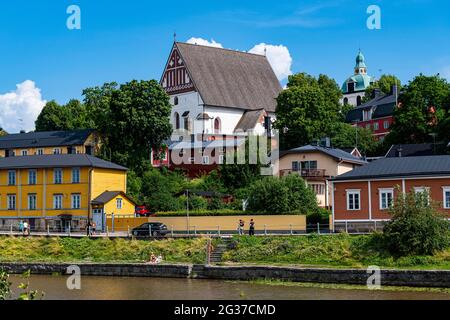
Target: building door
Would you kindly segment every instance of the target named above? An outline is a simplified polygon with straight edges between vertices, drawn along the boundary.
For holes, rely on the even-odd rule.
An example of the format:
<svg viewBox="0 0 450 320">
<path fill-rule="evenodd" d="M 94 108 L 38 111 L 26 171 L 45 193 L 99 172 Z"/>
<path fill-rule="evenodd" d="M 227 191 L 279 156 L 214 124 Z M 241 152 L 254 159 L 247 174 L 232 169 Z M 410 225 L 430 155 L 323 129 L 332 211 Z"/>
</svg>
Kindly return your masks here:
<svg viewBox="0 0 450 320">
<path fill-rule="evenodd" d="M 96 230 L 99 231 L 103 232 L 105 228 L 105 216 L 103 210 L 104 209 L 93 209 L 93 216 L 92 214 L 93 221 L 96 225 Z"/>
</svg>

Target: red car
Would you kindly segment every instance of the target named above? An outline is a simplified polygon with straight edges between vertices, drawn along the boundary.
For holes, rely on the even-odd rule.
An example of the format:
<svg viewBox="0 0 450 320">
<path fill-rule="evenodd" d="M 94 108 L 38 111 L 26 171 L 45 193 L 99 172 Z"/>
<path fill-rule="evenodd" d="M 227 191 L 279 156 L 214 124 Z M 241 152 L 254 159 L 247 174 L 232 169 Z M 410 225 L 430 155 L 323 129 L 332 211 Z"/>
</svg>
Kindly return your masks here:
<svg viewBox="0 0 450 320">
<path fill-rule="evenodd" d="M 135 216 L 142 217 L 148 217 L 153 215 L 153 211 L 152 213 L 147 207 L 142 205 L 143 206 L 136 206 L 135 209 Z"/>
</svg>

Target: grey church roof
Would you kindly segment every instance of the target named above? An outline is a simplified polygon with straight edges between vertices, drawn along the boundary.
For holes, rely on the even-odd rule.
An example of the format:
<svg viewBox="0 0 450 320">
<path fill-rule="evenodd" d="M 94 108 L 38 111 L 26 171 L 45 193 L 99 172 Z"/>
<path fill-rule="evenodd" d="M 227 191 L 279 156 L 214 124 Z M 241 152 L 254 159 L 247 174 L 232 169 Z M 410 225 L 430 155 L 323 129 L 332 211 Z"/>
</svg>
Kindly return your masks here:
<svg viewBox="0 0 450 320">
<path fill-rule="evenodd" d="M 87 154 L 53 154 L 51 155 L 42 155 L 22 156 L 8 157 L 0 158 L 0 169 L 42 168 L 69 167 L 89 167 L 109 169 L 125 171 L 128 169 L 124 167 L 92 156 Z"/>
<path fill-rule="evenodd" d="M 34 132 L 11 134 L 0 137 L 0 149 L 27 148 L 55 146 L 55 147 L 62 146 L 67 146 L 82 145 L 94 130 L 92 129 L 85 129 L 81 130 L 57 131 Z"/>
<path fill-rule="evenodd" d="M 334 180 L 353 180 L 394 177 L 423 176 L 431 176 L 450 175 L 450 155 L 443 155 L 441 156 L 424 156 L 418 157 L 384 158 L 368 163 L 368 164 L 341 175 L 337 176 Z"/>
<path fill-rule="evenodd" d="M 234 130 L 235 131 L 239 130 L 246 131 L 254 129 L 260 118 L 264 113 L 263 109 L 259 110 L 254 110 L 246 111 L 242 117 L 240 119 Z"/>
<path fill-rule="evenodd" d="M 300 147 L 296 148 L 283 152 L 283 155 L 287 154 L 298 153 L 302 153 L 318 151 L 326 154 L 336 159 L 354 163 L 362 164 L 366 164 L 367 162 L 357 157 L 356 157 L 349 153 L 337 148 L 330 148 L 318 146 L 310 145 Z"/>
<path fill-rule="evenodd" d="M 269 112 L 275 112 L 276 107 L 276 103 L 275 99 L 282 89 L 278 80 L 266 57 L 261 55 L 219 48 L 177 42 L 176 45 L 184 61 L 192 80 L 200 95 L 205 105 L 238 108 L 248 110 L 255 110 L 264 109 Z"/>
</svg>

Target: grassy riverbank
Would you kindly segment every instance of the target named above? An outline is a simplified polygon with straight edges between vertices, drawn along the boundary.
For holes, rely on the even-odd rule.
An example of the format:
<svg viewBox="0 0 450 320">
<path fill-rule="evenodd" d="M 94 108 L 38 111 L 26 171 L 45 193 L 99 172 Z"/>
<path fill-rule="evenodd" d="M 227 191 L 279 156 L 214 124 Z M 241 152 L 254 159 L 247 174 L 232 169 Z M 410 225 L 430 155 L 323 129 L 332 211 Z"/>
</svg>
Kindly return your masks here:
<svg viewBox="0 0 450 320">
<path fill-rule="evenodd" d="M 99 239 L 77 238 L 15 237 L 0 237 L 0 261 L 5 262 L 147 262 L 152 251 L 157 255 L 161 254 L 164 258 L 165 262 L 174 263 L 204 263 L 205 259 L 205 253 L 206 239 L 171 239 L 160 241 L 145 241 L 121 239 L 116 239 L 112 240 L 103 238 Z"/>
<path fill-rule="evenodd" d="M 314 235 L 300 237 L 234 237 L 233 242 L 233 249 L 228 251 L 224 255 L 223 260 L 231 263 L 248 264 L 321 266 L 328 267 L 353 267 L 358 268 L 373 265 L 389 268 L 430 269 L 450 269 L 450 250 L 438 253 L 433 256 L 412 256 L 396 258 L 380 248 L 376 237 L 366 236 L 352 236 L 342 234 L 322 236 Z"/>
<path fill-rule="evenodd" d="M 232 248 L 225 252 L 223 258 L 224 264 L 294 265 L 299 266 L 345 268 L 359 268 L 374 265 L 386 268 L 415 269 L 450 269 L 450 249 L 432 256 L 412 256 L 396 258 L 377 247 L 376 237 L 342 235 L 323 235 L 268 237 L 233 237 Z M 0 238 L 0 261 L 5 262 L 116 262 L 144 262 L 148 261 L 150 253 L 161 254 L 167 263 L 190 263 L 201 264 L 205 262 L 206 238 L 186 239 L 169 239 L 148 241 L 120 239 L 108 239 L 25 237 L 11 237 L 5 236 Z M 214 240 L 214 244 L 221 240 Z"/>
</svg>

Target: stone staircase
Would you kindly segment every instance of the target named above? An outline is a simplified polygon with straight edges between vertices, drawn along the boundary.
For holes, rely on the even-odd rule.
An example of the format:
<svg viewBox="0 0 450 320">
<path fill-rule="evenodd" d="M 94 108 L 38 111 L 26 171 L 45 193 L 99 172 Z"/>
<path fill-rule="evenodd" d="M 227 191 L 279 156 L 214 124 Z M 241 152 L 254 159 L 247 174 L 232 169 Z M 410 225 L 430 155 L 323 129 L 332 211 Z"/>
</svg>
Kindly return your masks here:
<svg viewBox="0 0 450 320">
<path fill-rule="evenodd" d="M 222 262 L 222 257 L 225 251 L 227 251 L 228 248 L 232 241 L 232 238 L 222 238 L 222 243 L 217 245 L 218 246 L 214 247 L 213 251 L 211 252 L 210 261 L 211 264 L 218 263 Z"/>
</svg>

